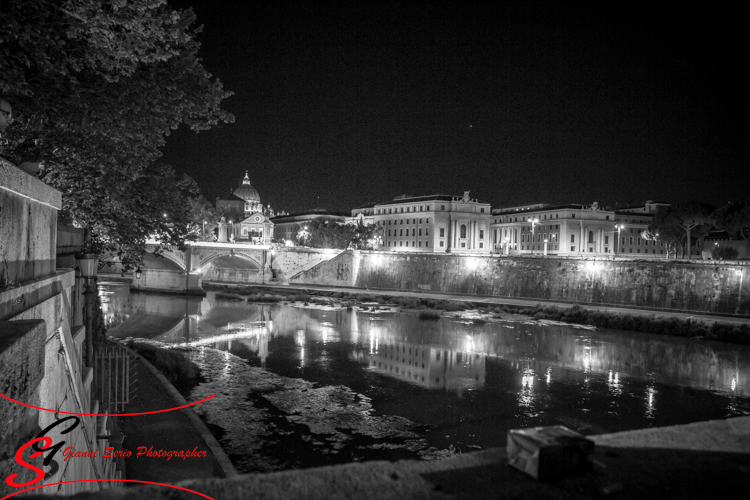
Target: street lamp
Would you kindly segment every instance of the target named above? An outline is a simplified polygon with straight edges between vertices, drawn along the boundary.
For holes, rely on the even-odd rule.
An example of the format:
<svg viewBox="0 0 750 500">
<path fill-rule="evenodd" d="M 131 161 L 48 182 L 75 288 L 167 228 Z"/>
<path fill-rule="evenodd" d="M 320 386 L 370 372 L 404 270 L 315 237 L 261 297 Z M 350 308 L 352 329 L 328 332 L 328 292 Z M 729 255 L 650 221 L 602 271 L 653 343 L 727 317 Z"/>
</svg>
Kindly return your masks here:
<svg viewBox="0 0 750 500">
<path fill-rule="evenodd" d="M 509 247 L 510 239 L 509 237 L 505 237 L 503 240 L 503 244 L 505 245 L 505 253 L 508 254 L 509 254 Z"/>
<path fill-rule="evenodd" d="M 546 256 L 548 251 L 548 240 L 546 237 L 544 240 L 544 256 Z"/>
<path fill-rule="evenodd" d="M 625 227 L 623 224 L 616 224 L 615 227 L 617 230 L 617 239 L 615 247 L 615 256 L 619 255 L 618 254 L 620 242 L 620 234 L 621 230 Z"/>
<path fill-rule="evenodd" d="M 84 250 L 81 254 L 77 255 L 76 258 L 81 277 L 85 280 L 84 302 L 85 308 L 84 310 L 85 316 L 84 320 L 86 333 L 86 349 L 85 356 L 86 366 L 93 367 L 93 320 L 94 298 L 96 294 L 94 287 L 94 282 L 97 274 L 98 264 L 98 254 L 88 250 Z"/>
<path fill-rule="evenodd" d="M 142 271 L 139 266 L 135 271 L 135 275 L 136 279 L 140 279 L 142 274 Z"/>
<path fill-rule="evenodd" d="M 532 229 L 531 233 L 532 235 L 531 240 L 532 244 L 531 249 L 531 254 L 533 254 L 534 246 L 534 239 L 535 225 L 539 223 L 539 219 L 537 218 L 533 218 L 535 219 L 531 219 Z"/>
</svg>

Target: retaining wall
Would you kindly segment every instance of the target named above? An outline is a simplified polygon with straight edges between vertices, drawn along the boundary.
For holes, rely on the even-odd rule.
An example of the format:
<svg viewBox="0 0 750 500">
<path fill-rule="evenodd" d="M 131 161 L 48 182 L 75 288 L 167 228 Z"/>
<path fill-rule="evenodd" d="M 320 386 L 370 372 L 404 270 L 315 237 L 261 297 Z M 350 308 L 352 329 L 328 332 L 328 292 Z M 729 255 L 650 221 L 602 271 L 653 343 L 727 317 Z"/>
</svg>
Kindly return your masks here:
<svg viewBox="0 0 750 500">
<path fill-rule="evenodd" d="M 586 258 L 471 256 L 444 254 L 403 254 L 380 252 L 348 251 L 303 273 L 292 282 L 325 285 L 422 291 L 558 301 L 586 304 L 607 304 L 660 309 L 743 315 L 750 316 L 750 265 L 742 262 L 710 261 L 681 261 Z"/>
</svg>

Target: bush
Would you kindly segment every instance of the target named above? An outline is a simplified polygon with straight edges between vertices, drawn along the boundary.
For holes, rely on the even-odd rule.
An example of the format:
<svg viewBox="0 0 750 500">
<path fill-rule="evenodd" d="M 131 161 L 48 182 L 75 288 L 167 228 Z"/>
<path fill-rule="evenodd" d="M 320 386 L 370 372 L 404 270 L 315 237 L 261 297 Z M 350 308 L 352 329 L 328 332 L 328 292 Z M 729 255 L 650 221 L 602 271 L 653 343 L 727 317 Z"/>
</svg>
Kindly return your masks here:
<svg viewBox="0 0 750 500">
<path fill-rule="evenodd" d="M 738 250 L 734 248 L 725 246 L 718 246 L 712 250 L 711 254 L 713 259 L 718 260 L 735 260 L 738 258 L 739 254 Z"/>
<path fill-rule="evenodd" d="M 137 342 L 130 344 L 130 347 L 140 354 L 144 358 L 157 368 L 173 384 L 189 384 L 200 376 L 200 370 L 198 366 L 190 360 L 184 353 L 174 349 L 164 348 L 145 343 Z"/>
<path fill-rule="evenodd" d="M 419 319 L 430 320 L 435 320 L 440 319 L 441 315 L 439 311 L 432 309 L 420 309 L 419 312 Z"/>
</svg>

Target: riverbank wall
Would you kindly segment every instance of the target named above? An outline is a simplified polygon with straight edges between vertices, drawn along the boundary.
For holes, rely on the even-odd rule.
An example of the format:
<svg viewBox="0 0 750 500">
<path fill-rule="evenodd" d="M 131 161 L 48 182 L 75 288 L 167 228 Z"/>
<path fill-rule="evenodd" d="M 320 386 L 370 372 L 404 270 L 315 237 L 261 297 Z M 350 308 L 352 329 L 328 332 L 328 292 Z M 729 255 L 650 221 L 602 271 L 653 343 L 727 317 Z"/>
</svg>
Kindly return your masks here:
<svg viewBox="0 0 750 500">
<path fill-rule="evenodd" d="M 99 402 L 92 398 L 93 368 L 85 363 L 86 330 L 83 324 L 83 280 L 74 269 L 62 267 L 67 264 L 75 266 L 74 254 L 83 247 L 83 232 L 72 228 L 62 229 L 58 247 L 57 214 L 62 205 L 62 193 L 0 158 L 0 392 L 6 397 L 0 399 L 0 497 L 18 492 L 22 485 L 61 483 L 57 491 L 66 494 L 96 490 L 121 484 L 105 482 L 123 477 L 114 461 L 105 459 L 100 455 L 66 463 L 60 454 L 50 453 L 42 471 L 42 457 L 29 458 L 32 452 L 27 443 L 42 433 L 51 441 L 43 445 L 49 448 L 58 443 L 69 443 L 82 452 L 92 452 L 110 445 L 104 418 L 91 415 L 99 413 Z M 69 413 L 82 414 L 78 425 L 63 420 Z M 19 457 L 46 474 L 41 478 L 31 469 L 21 464 Z M 97 478 L 102 482 L 75 482 Z"/>
<path fill-rule="evenodd" d="M 371 252 L 351 250 L 346 252 L 301 273 L 289 282 L 307 284 L 478 295 L 598 305 L 607 305 L 731 315 L 750 316 L 750 264 L 740 261 L 693 261 L 637 260 L 618 258 L 565 258 L 549 256 L 478 256 L 472 255 Z"/>
</svg>

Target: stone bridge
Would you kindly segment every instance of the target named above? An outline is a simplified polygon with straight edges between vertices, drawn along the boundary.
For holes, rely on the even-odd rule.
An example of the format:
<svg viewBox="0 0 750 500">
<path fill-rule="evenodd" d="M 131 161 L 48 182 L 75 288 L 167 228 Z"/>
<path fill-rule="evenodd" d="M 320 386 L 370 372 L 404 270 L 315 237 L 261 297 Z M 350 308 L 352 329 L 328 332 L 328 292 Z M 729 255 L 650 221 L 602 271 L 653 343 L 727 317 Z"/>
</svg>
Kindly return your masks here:
<svg viewBox="0 0 750 500">
<path fill-rule="evenodd" d="M 184 252 L 176 249 L 162 250 L 158 256 L 152 253 L 159 247 L 154 244 L 149 244 L 141 266 L 144 279 L 139 281 L 136 288 L 167 289 L 181 288 L 190 289 L 200 288 L 200 281 L 211 281 L 235 283 L 261 283 L 273 281 L 285 282 L 338 255 L 342 251 L 287 247 L 273 247 L 269 245 L 252 245 L 239 243 L 193 242 L 188 245 Z"/>
</svg>

